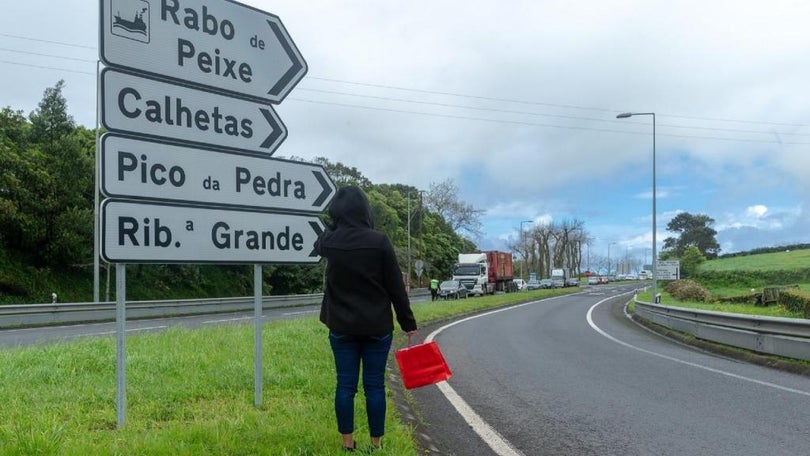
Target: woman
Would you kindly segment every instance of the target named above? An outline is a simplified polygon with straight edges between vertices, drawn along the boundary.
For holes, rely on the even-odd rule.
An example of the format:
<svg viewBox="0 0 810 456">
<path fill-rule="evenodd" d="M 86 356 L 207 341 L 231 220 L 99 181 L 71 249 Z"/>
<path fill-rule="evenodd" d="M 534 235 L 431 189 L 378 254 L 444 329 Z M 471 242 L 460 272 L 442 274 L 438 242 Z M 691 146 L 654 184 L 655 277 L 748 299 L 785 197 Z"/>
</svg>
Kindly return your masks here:
<svg viewBox="0 0 810 456">
<path fill-rule="evenodd" d="M 337 381 L 335 396 L 335 408 L 338 430 L 342 436 L 344 450 L 354 451 L 354 402 L 361 366 L 371 444 L 379 449 L 384 431 L 386 404 L 384 385 L 385 368 L 392 341 L 393 323 L 392 303 L 400 327 L 410 335 L 416 332 L 417 326 L 392 244 L 385 234 L 374 230 L 370 205 L 364 192 L 357 185 L 340 188 L 328 209 L 333 225 L 315 241 L 315 252 L 327 259 L 325 291 L 319 319 L 329 328 L 329 339 L 336 365 Z"/>
</svg>

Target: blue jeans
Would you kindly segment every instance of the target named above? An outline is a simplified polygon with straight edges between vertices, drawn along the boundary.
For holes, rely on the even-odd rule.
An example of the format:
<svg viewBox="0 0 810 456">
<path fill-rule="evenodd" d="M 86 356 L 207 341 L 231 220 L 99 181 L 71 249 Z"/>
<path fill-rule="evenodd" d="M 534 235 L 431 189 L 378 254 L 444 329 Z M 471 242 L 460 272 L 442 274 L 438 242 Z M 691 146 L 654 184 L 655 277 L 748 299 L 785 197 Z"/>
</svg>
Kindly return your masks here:
<svg viewBox="0 0 810 456">
<path fill-rule="evenodd" d="M 357 392 L 361 363 L 363 374 L 363 390 L 365 395 L 368 424 L 371 437 L 382 437 L 384 433 L 386 402 L 384 385 L 385 369 L 392 340 L 392 333 L 375 336 L 356 336 L 340 334 L 330 331 L 329 338 L 335 361 L 337 377 L 335 396 L 335 409 L 339 434 L 349 434 L 354 432 L 354 398 Z"/>
</svg>

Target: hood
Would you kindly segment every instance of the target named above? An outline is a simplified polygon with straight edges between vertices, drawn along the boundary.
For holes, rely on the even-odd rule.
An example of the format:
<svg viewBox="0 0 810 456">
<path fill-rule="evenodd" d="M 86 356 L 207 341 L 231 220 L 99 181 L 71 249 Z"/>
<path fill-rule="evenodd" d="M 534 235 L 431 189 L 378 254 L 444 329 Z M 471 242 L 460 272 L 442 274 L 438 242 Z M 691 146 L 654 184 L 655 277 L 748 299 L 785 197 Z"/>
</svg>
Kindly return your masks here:
<svg viewBox="0 0 810 456">
<path fill-rule="evenodd" d="M 373 222 L 370 204 L 363 190 L 356 186 L 347 186 L 339 189 L 332 201 L 328 212 L 333 224 L 334 228 L 344 227 L 365 228 L 369 228 L 373 229 Z"/>
</svg>

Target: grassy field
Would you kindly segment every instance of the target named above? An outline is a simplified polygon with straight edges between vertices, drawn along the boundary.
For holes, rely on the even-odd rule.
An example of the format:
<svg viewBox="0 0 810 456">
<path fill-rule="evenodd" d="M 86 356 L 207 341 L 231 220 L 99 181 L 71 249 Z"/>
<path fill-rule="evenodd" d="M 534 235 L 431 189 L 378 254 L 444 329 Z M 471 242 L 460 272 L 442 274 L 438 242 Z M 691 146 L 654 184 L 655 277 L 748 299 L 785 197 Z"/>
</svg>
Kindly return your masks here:
<svg viewBox="0 0 810 456">
<path fill-rule="evenodd" d="M 752 255 L 709 260 L 700 265 L 699 271 L 776 271 L 781 270 L 804 269 L 810 268 L 810 249 L 796 250 L 773 253 L 767 253 Z"/>
<path fill-rule="evenodd" d="M 168 455 L 263 455 L 272 456 L 341 454 L 333 410 L 334 370 L 325 327 L 314 318 L 269 323 L 263 327 L 263 404 L 260 409 L 253 406 L 253 334 L 251 324 L 193 329 L 174 328 L 158 333 L 127 336 L 127 406 L 125 427 L 117 430 L 116 407 L 116 345 L 111 337 L 2 350 L 0 356 L 0 454 L 12 456 Z M 455 301 L 443 301 L 415 304 L 413 309 L 420 324 L 523 301 L 575 291 L 576 289 L 542 290 Z M 390 394 L 384 448 L 378 455 L 416 455 L 411 428 L 401 424 Z M 357 398 L 356 435 L 360 448 L 369 446 L 361 393 Z"/>
<path fill-rule="evenodd" d="M 756 306 L 752 304 L 727 303 L 686 301 L 679 300 L 662 290 L 660 290 L 663 305 L 667 305 L 677 307 L 691 308 L 701 310 L 707 310 L 719 312 L 776 317 L 793 318 L 804 318 L 800 312 L 791 312 L 783 307 L 774 305 L 768 306 Z M 639 301 L 650 302 L 652 292 L 648 290 L 638 294 Z"/>
</svg>

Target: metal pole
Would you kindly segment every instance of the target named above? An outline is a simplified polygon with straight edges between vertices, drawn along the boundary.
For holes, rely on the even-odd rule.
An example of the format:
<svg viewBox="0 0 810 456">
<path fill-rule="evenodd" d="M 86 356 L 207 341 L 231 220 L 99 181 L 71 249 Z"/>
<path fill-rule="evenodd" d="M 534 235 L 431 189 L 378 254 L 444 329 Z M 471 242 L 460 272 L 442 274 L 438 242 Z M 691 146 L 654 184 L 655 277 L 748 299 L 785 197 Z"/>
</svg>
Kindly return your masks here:
<svg viewBox="0 0 810 456">
<path fill-rule="evenodd" d="M 263 316 L 262 301 L 262 266 L 259 264 L 254 264 L 254 405 L 259 408 L 262 403 L 262 357 L 262 320 Z"/>
<path fill-rule="evenodd" d="M 116 368 L 117 390 L 116 398 L 117 418 L 117 425 L 119 429 L 123 427 L 125 423 L 126 409 L 126 378 L 125 339 L 125 326 L 126 322 L 125 303 L 126 297 L 125 264 L 119 264 L 116 264 L 116 316 L 117 364 Z"/>
<path fill-rule="evenodd" d="M 653 138 L 652 171 L 652 259 L 651 257 L 653 280 L 653 289 L 652 302 L 656 302 L 657 290 L 657 242 L 656 203 L 656 126 L 655 113 L 651 112 L 637 113 L 627 112 L 616 115 L 617 118 L 627 118 L 638 115 L 647 115 L 652 116 Z"/>
<path fill-rule="evenodd" d="M 657 245 L 656 232 L 657 234 L 656 214 L 657 210 L 656 205 L 656 156 L 655 123 L 655 113 L 651 113 L 653 122 L 653 148 L 652 163 L 653 167 L 652 172 L 652 251 L 653 292 L 653 297 L 652 302 L 657 303 L 657 254 L 656 249 Z"/>
<path fill-rule="evenodd" d="M 525 233 L 523 229 L 523 223 L 533 223 L 530 219 L 529 221 L 520 221 L 520 228 L 521 242 L 523 249 L 523 253 L 528 254 L 525 239 Z M 525 280 L 524 273 L 524 266 L 527 260 L 525 255 L 521 264 L 521 279 Z"/>
<path fill-rule="evenodd" d="M 410 198 L 411 192 L 409 191 L 407 195 L 407 222 L 408 244 L 407 263 L 408 261 L 407 270 L 407 274 L 408 276 L 406 285 L 409 291 L 410 290 L 411 270 L 411 221 Z"/>
<path fill-rule="evenodd" d="M 100 67 L 101 62 L 97 60 L 96 115 L 95 156 L 94 191 L 94 264 L 93 287 L 93 296 L 94 302 L 100 302 L 100 257 L 99 252 L 100 248 L 99 219 L 99 187 L 100 159 L 99 134 L 100 129 L 99 122 L 99 94 L 100 90 L 98 82 L 99 81 Z"/>
</svg>

